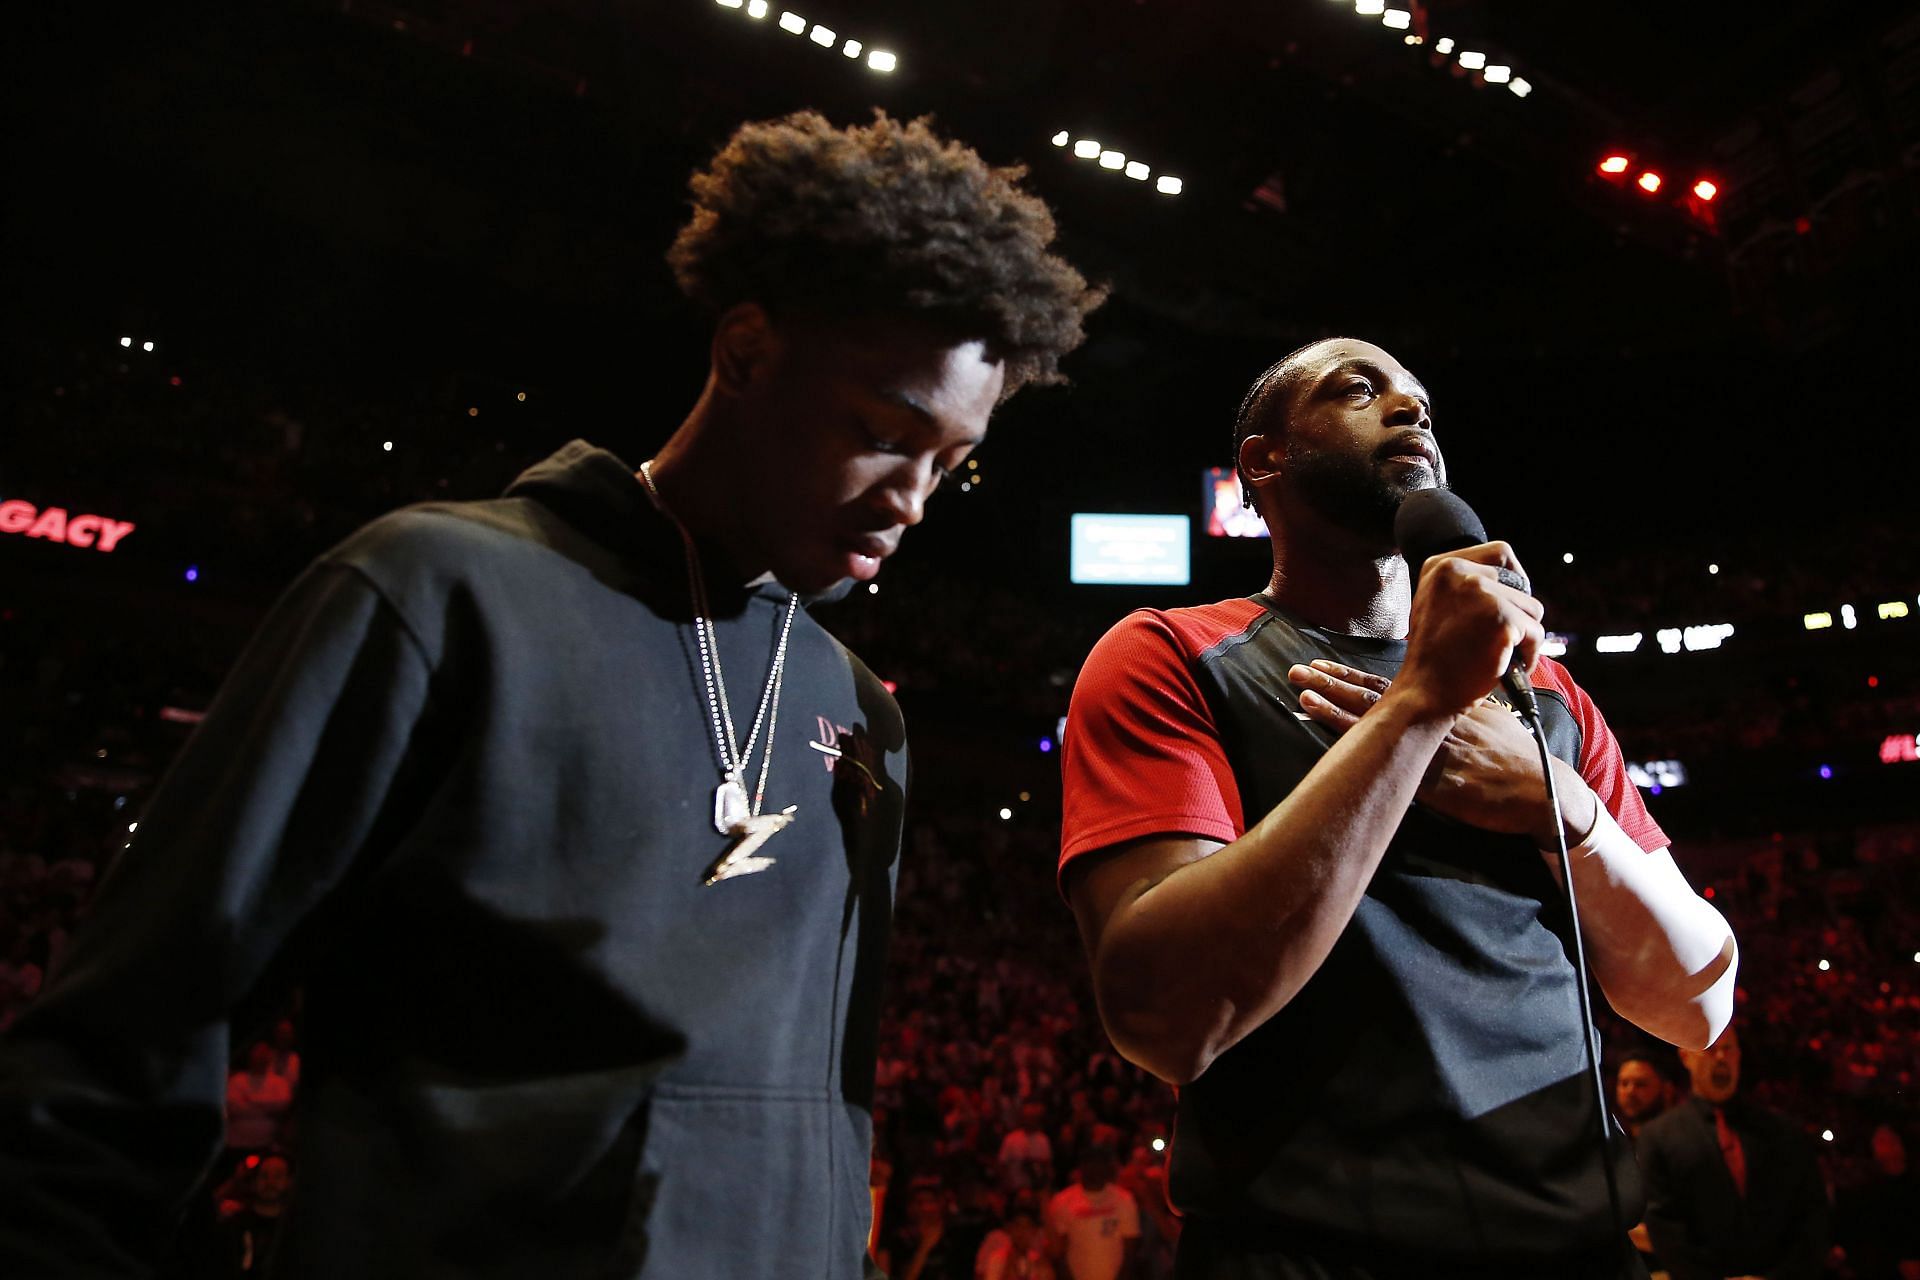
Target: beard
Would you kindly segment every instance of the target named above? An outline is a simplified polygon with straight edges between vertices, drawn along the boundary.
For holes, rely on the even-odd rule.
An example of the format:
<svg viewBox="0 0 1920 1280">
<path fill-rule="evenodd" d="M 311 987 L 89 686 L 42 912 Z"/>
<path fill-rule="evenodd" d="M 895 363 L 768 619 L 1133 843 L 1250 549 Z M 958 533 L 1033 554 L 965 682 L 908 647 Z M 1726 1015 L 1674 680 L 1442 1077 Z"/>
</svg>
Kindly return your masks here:
<svg viewBox="0 0 1920 1280">
<path fill-rule="evenodd" d="M 1376 460 L 1287 443 L 1284 462 L 1290 489 L 1325 521 L 1363 539 L 1391 549 L 1395 545 L 1394 521 L 1401 504 L 1413 491 L 1442 486 L 1432 472 L 1400 467 L 1389 469 Z"/>
</svg>

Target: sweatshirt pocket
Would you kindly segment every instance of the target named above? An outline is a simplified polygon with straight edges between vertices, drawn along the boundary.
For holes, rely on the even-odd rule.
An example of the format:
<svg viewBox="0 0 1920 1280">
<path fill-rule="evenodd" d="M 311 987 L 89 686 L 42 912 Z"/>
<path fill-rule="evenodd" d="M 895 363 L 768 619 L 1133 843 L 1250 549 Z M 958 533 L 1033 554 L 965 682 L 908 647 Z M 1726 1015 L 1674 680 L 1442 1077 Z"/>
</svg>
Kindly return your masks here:
<svg viewBox="0 0 1920 1280">
<path fill-rule="evenodd" d="M 824 1092 L 678 1084 L 657 1084 L 649 1105 L 640 1172 L 647 1197 L 635 1205 L 637 1236 L 644 1239 L 640 1276 L 665 1279 L 740 1280 L 857 1276 L 865 1238 L 867 1149 L 857 1152 L 857 1177 L 846 1148 L 865 1127 L 849 1119 L 847 1103 Z"/>
</svg>

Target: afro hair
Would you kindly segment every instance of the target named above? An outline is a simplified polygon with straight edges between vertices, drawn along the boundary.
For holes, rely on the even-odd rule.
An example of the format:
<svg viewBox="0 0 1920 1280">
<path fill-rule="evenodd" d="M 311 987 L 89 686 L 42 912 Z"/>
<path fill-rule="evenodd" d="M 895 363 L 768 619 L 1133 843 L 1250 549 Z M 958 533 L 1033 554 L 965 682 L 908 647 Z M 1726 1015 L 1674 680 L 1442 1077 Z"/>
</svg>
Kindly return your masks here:
<svg viewBox="0 0 1920 1280">
<path fill-rule="evenodd" d="M 682 292 L 715 316 L 742 302 L 758 302 L 771 312 L 851 319 L 866 316 L 924 320 L 948 332 L 983 341 L 1007 366 L 1006 395 L 1029 383 L 1061 383 L 1057 361 L 1084 341 L 1083 320 L 1107 295 L 1049 249 L 1056 227 L 1047 204 L 1019 187 L 1025 168 L 989 166 L 971 147 L 939 137 L 925 118 L 902 123 L 877 110 L 872 124 L 838 129 L 817 112 L 801 111 L 780 119 L 745 124 L 689 183 L 695 212 L 666 255 Z"/>
</svg>

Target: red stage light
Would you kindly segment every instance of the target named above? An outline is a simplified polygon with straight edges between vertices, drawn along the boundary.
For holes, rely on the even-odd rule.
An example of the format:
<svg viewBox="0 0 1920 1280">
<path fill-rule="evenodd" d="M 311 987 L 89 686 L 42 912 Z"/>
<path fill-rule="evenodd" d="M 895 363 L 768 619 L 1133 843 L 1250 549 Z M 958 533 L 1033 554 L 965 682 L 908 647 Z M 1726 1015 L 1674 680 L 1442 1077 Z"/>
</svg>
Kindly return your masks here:
<svg viewBox="0 0 1920 1280">
<path fill-rule="evenodd" d="M 1625 172 L 1631 163 L 1629 157 L 1619 154 L 1613 154 L 1604 158 L 1599 164 L 1598 169 L 1603 174 L 1615 175 Z"/>
<path fill-rule="evenodd" d="M 1718 195 L 1718 187 L 1713 181 L 1703 178 L 1696 182 L 1692 188 L 1694 196 L 1703 202 L 1711 202 Z"/>
<path fill-rule="evenodd" d="M 1660 190 L 1663 180 L 1660 175 L 1652 171 L 1644 171 L 1637 180 L 1637 184 L 1645 193 L 1654 194 Z"/>
</svg>

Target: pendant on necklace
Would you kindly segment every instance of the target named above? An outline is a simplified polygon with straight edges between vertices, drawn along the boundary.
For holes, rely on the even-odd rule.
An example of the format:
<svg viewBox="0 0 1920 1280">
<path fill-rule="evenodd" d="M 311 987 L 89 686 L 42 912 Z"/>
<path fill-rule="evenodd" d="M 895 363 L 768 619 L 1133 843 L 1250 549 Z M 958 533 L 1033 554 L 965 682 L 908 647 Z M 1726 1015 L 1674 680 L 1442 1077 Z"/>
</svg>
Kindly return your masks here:
<svg viewBox="0 0 1920 1280">
<path fill-rule="evenodd" d="M 730 833 L 735 840 L 722 855 L 708 870 L 702 880 L 703 885 L 710 886 L 724 880 L 762 871 L 774 864 L 775 858 L 755 854 L 773 836 L 793 822 L 798 806 L 789 806 L 778 813 L 746 816 Z"/>
<path fill-rule="evenodd" d="M 738 774 L 729 774 L 724 781 L 714 792 L 713 824 L 716 831 L 723 835 L 735 835 L 741 824 L 751 816 L 746 790 Z"/>
</svg>

